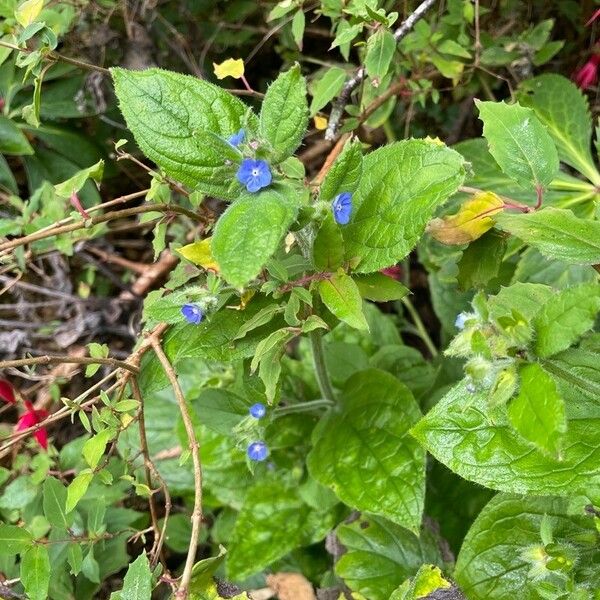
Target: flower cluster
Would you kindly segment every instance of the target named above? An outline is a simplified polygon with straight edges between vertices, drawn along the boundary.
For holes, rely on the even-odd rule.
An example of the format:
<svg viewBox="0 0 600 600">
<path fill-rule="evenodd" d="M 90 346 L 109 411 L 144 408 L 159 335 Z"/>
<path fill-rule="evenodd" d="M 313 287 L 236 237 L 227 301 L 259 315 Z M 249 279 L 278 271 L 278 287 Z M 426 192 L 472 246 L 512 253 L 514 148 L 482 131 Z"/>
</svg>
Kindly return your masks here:
<svg viewBox="0 0 600 600">
<path fill-rule="evenodd" d="M 15 431 L 21 431 L 37 425 L 42 422 L 47 418 L 49 414 L 47 410 L 43 409 L 36 409 L 29 400 L 24 400 L 24 404 L 26 412 L 20 416 L 15 427 Z M 16 404 L 16 399 L 13 387 L 7 380 L 0 380 L 0 399 L 9 404 Z M 36 440 L 41 447 L 46 450 L 48 446 L 48 436 L 47 431 L 43 426 L 32 433 Z"/>
</svg>

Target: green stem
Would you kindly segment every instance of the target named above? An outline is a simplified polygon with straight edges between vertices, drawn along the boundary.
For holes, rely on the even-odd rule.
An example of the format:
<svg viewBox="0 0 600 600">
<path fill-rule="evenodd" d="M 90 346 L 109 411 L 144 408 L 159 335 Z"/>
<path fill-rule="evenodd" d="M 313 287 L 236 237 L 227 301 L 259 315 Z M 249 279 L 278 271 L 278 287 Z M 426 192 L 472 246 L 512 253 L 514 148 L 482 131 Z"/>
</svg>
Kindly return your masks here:
<svg viewBox="0 0 600 600">
<path fill-rule="evenodd" d="M 309 332 L 309 337 L 312 351 L 316 377 L 322 397 L 328 401 L 333 402 L 335 398 L 333 389 L 326 366 L 322 336 L 322 332 L 319 328 Z"/>
<path fill-rule="evenodd" d="M 432 357 L 438 357 L 438 351 L 427 332 L 427 331 L 418 313 L 411 302 L 406 296 L 401 301 L 409 313 L 417 329 L 419 337 L 421 338 L 427 347 Z"/>
<path fill-rule="evenodd" d="M 309 412 L 316 409 L 325 408 L 329 408 L 335 404 L 330 400 L 322 399 L 315 400 L 278 408 L 273 411 L 275 416 L 278 417 L 293 413 Z"/>
</svg>

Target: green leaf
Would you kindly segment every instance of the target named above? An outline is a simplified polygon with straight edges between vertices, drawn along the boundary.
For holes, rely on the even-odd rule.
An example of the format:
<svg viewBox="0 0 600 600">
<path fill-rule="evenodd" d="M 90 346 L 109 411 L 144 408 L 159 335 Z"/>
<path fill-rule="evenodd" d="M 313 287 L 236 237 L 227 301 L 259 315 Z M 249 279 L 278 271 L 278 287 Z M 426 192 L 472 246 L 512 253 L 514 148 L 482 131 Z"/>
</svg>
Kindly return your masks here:
<svg viewBox="0 0 600 600">
<path fill-rule="evenodd" d="M 81 546 L 78 541 L 73 543 L 69 544 L 67 560 L 70 567 L 70 574 L 77 576 L 81 571 L 82 561 L 83 559 Z"/>
<path fill-rule="evenodd" d="M 331 214 L 327 214 L 320 227 L 313 241 L 312 253 L 313 263 L 317 270 L 332 272 L 342 265 L 344 258 L 344 243 L 342 233 L 339 226 L 335 222 Z"/>
<path fill-rule="evenodd" d="M 336 530 L 337 537 L 346 550 L 335 565 L 335 571 L 353 591 L 357 591 L 371 600 L 389 600 L 391 593 L 408 577 L 415 574 L 423 563 L 441 563 L 441 558 L 433 537 L 427 531 L 422 531 L 420 538 L 408 530 L 384 519 L 373 516 L 362 516 L 352 523 L 340 525 Z"/>
<path fill-rule="evenodd" d="M 24 528 L 6 524 L 0 524 L 0 556 L 6 556 L 15 555 L 21 552 L 31 544 L 33 540 L 32 535 Z"/>
<path fill-rule="evenodd" d="M 423 564 L 419 569 L 415 576 L 410 580 L 408 580 L 390 596 L 390 600 L 417 600 L 425 598 L 435 598 L 439 595 L 433 593 L 439 591 L 442 598 L 446 596 L 442 590 L 448 590 L 448 598 L 457 598 L 457 600 L 463 597 L 459 590 L 449 581 L 445 579 L 439 567 L 428 564 Z"/>
<path fill-rule="evenodd" d="M 531 213 L 523 214 L 500 213 L 495 218 L 499 227 L 539 250 L 545 256 L 550 259 L 559 260 L 572 264 L 591 265 L 600 263 L 600 222 L 576 217 L 571 210 L 548 207 Z"/>
<path fill-rule="evenodd" d="M 542 308 L 533 322 L 536 339 L 534 347 L 537 355 L 543 357 L 549 357 L 571 346 L 587 331 L 593 327 L 597 315 L 600 310 L 600 285 L 596 283 L 587 283 L 565 289 L 552 297 Z"/>
<path fill-rule="evenodd" d="M 581 405 L 582 398 L 596 405 L 600 404 L 600 354 L 581 348 L 572 348 L 541 362 L 544 368 L 553 375 L 561 394 L 569 406 L 575 407 Z"/>
<path fill-rule="evenodd" d="M 148 558 L 144 552 L 138 556 L 136 560 L 130 564 L 123 581 L 123 587 L 120 593 L 123 600 L 151 600 L 152 590 L 152 574 L 150 568 Z"/>
<path fill-rule="evenodd" d="M 313 478 L 331 489 L 346 504 L 356 509 L 383 516 L 414 531 L 419 531 L 424 500 L 425 466 L 425 454 L 408 434 L 409 428 L 419 419 L 420 411 L 410 391 L 391 374 L 375 369 L 369 369 L 355 374 L 347 380 L 342 393 L 340 411 L 332 411 L 320 421 L 313 433 L 313 448 L 307 459 L 308 468 Z"/>
<path fill-rule="evenodd" d="M 71 512 L 85 494 L 93 478 L 93 472 L 86 470 L 80 472 L 73 480 L 67 488 L 67 496 L 65 508 L 67 513 Z"/>
<path fill-rule="evenodd" d="M 559 165 L 558 156 L 554 142 L 545 128 L 536 116 L 533 110 L 516 104 L 509 105 L 502 102 L 486 102 L 475 100 L 480 112 L 480 118 L 484 123 L 483 134 L 487 140 L 490 152 L 504 173 L 513 179 L 525 189 L 546 188 L 558 173 Z"/>
<path fill-rule="evenodd" d="M 334 162 L 325 177 L 320 187 L 319 198 L 326 202 L 332 201 L 337 195 L 343 192 L 348 192 L 353 193 L 359 185 L 362 173 L 362 154 L 361 143 L 358 141 L 347 142 L 343 150 Z"/>
<path fill-rule="evenodd" d="M 545 126 L 555 142 L 559 158 L 583 174 L 596 185 L 600 184 L 600 175 L 595 167 L 590 148 L 592 132 L 591 118 L 587 98 L 575 84 L 564 77 L 556 74 L 547 73 L 520 83 L 518 97 L 521 105 L 532 108 L 538 118 Z"/>
<path fill-rule="evenodd" d="M 457 265 L 459 270 L 457 280 L 462 290 L 485 287 L 488 283 L 498 275 L 507 246 L 504 236 L 493 231 L 484 235 L 470 244 L 464 251 Z"/>
<path fill-rule="evenodd" d="M 258 368 L 260 377 L 264 384 L 267 401 L 270 403 L 275 399 L 276 388 L 281 372 L 281 358 L 287 343 L 292 339 L 293 335 L 288 329 L 281 329 L 272 333 L 267 337 L 258 343 L 254 356 L 251 363 L 251 371 L 253 372 Z"/>
<path fill-rule="evenodd" d="M 372 274 L 358 275 L 353 278 L 363 298 L 377 302 L 386 302 L 400 299 L 410 293 L 410 290 L 401 283 L 392 277 L 379 273 L 370 273 Z"/>
<path fill-rule="evenodd" d="M 329 279 L 318 282 L 318 290 L 321 298 L 326 307 L 339 319 L 354 328 L 362 330 L 368 330 L 368 324 L 364 315 L 362 305 L 362 299 L 358 287 L 351 277 L 342 272 L 334 275 Z"/>
<path fill-rule="evenodd" d="M 86 441 L 82 450 L 82 454 L 85 460 L 91 469 L 95 469 L 104 453 L 107 443 L 113 438 L 113 432 L 109 429 L 104 429 Z"/>
<path fill-rule="evenodd" d="M 230 206 L 218 220 L 211 243 L 212 252 L 219 265 L 223 277 L 232 285 L 241 288 L 257 276 L 267 261 L 274 253 L 283 237 L 296 216 L 296 206 L 293 201 L 274 190 L 268 190 L 252 196 L 244 196 Z"/>
<path fill-rule="evenodd" d="M 354 210 L 350 223 L 343 228 L 347 258 L 360 258 L 357 272 L 372 272 L 396 263 L 409 254 L 423 233 L 436 208 L 458 189 L 464 178 L 464 160 L 459 154 L 449 148 L 422 140 L 407 140 L 383 147 L 367 155 L 363 161 L 363 174 L 353 198 Z"/>
<path fill-rule="evenodd" d="M 494 420 L 486 416 L 489 411 L 486 392 L 469 393 L 464 380 L 450 390 L 411 431 L 434 457 L 463 478 L 497 490 L 524 494 L 545 495 L 575 495 L 580 491 L 587 493 L 600 489 L 600 418 L 584 406 L 574 415 L 568 414 L 568 428 L 564 436 L 562 460 L 548 456 L 520 438 L 502 414 L 494 414 Z"/>
<path fill-rule="evenodd" d="M 221 88 L 195 77 L 157 69 L 148 69 L 141 71 L 131 71 L 114 67 L 111 71 L 120 107 L 127 123 L 142 151 L 169 175 L 189 186 L 196 186 L 203 192 L 227 199 L 234 199 L 240 194 L 241 187 L 235 176 L 241 155 L 225 141 L 245 125 L 255 131 L 257 127 L 256 118 L 242 102 Z M 233 164 L 225 164 L 227 158 Z"/>
<path fill-rule="evenodd" d="M 11 155 L 32 155 L 34 151 L 23 132 L 9 119 L 6 116 L 0 115 L 0 153 Z"/>
<path fill-rule="evenodd" d="M 89 167 L 81 170 L 67 180 L 54 186 L 55 191 L 58 196 L 64 198 L 69 198 L 72 194 L 80 191 L 89 178 L 98 183 L 102 180 L 104 168 L 104 160 L 101 160 Z"/>
<path fill-rule="evenodd" d="M 303 503 L 298 494 L 297 485 L 270 478 L 263 478 L 248 490 L 244 503 L 238 515 L 230 542 L 230 552 L 227 558 L 227 571 L 230 577 L 236 580 L 242 580 L 255 573 L 259 572 L 297 547 L 311 544 L 323 538 L 334 525 L 337 515 L 332 512 L 318 512 Z"/>
<path fill-rule="evenodd" d="M 259 311 L 250 319 L 241 326 L 234 339 L 236 340 L 245 337 L 249 332 L 270 322 L 275 315 L 283 311 L 283 307 L 277 304 L 270 304 Z"/>
<path fill-rule="evenodd" d="M 61 482 L 53 477 L 47 477 L 43 485 L 43 508 L 44 514 L 50 525 L 66 530 L 72 525 L 72 519 L 67 516 L 65 508 L 66 507 L 67 491 Z"/>
<path fill-rule="evenodd" d="M 596 535 L 593 530 L 593 521 L 584 515 L 583 506 L 573 507 L 568 499 L 526 497 L 499 493 L 489 502 L 476 519 L 463 542 L 454 573 L 454 577 L 467 598 L 471 600 L 504 600 L 511 598 L 522 600 L 537 600 L 541 597 L 537 592 L 540 581 L 529 574 L 532 564 L 523 559 L 523 553 L 541 545 L 540 532 L 541 524 L 546 515 L 551 515 L 555 542 L 571 544 L 575 540 L 580 540 L 586 552 L 581 552 L 582 561 L 577 568 L 595 569 L 598 565 L 593 563 L 596 559 L 592 548 Z"/>
<path fill-rule="evenodd" d="M 380 29 L 367 39 L 366 54 L 364 62 L 367 73 L 371 79 L 376 79 L 381 80 L 387 73 L 396 48 L 396 42 L 392 33 L 386 29 Z"/>
<path fill-rule="evenodd" d="M 520 387 L 518 395 L 512 399 L 508 407 L 508 415 L 510 423 L 521 436 L 535 445 L 541 450 L 555 457 L 560 458 L 564 434 L 567 428 L 565 412 L 565 403 L 559 394 L 555 383 L 551 376 L 537 363 L 524 365 L 519 371 Z"/>
<path fill-rule="evenodd" d="M 282 73 L 269 87 L 264 98 L 260 114 L 260 135 L 271 149 L 273 161 L 279 163 L 292 154 L 300 144 L 306 131 L 308 123 L 308 112 L 306 82 L 300 71 L 300 66 L 297 64 L 286 72 Z"/>
<path fill-rule="evenodd" d="M 21 557 L 20 574 L 21 582 L 27 595 L 30 600 L 47 600 L 50 580 L 50 561 L 46 545 L 36 544 L 24 552 Z"/>
<path fill-rule="evenodd" d="M 295 13 L 291 24 L 292 34 L 295 42 L 299 49 L 302 50 L 304 32 L 305 28 L 306 18 L 303 10 L 301 9 Z"/>
<path fill-rule="evenodd" d="M 342 88 L 346 77 L 346 73 L 343 69 L 336 67 L 331 67 L 316 81 L 312 85 L 312 100 L 310 106 L 310 117 L 314 116 L 320 110 L 338 94 Z"/>
</svg>

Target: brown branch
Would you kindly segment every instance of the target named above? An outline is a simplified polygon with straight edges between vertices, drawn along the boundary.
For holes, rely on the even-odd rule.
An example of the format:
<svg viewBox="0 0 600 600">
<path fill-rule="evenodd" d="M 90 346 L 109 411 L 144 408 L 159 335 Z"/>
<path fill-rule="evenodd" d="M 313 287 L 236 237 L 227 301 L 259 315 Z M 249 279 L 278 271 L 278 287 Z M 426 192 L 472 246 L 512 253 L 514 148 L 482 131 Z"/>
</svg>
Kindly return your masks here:
<svg viewBox="0 0 600 600">
<path fill-rule="evenodd" d="M 195 220 L 201 220 L 201 217 L 194 212 L 180 206 L 173 204 L 153 204 L 150 203 L 139 206 L 103 214 L 85 221 L 78 221 L 74 223 L 60 226 L 44 231 L 36 232 L 24 237 L 11 240 L 0 244 L 0 256 L 4 255 L 14 248 L 46 238 L 87 228 L 99 224 L 114 220 L 148 212 L 178 213 Z"/>
<path fill-rule="evenodd" d="M 150 343 L 170 382 L 177 400 L 186 431 L 192 456 L 194 476 L 194 505 L 191 518 L 192 528 L 187 556 L 179 587 L 175 595 L 176 598 L 184 599 L 188 597 L 193 568 L 196 555 L 202 519 L 202 473 L 199 450 L 199 444 L 197 440 L 188 406 L 174 370 L 167 356 L 162 348 L 160 341 L 152 339 Z"/>
<path fill-rule="evenodd" d="M 361 66 L 353 77 L 348 80 L 344 85 L 340 94 L 333 104 L 328 124 L 325 135 L 326 140 L 333 141 L 336 137 L 340 121 L 344 112 L 345 107 L 349 100 L 352 93 L 362 82 L 366 77 L 366 72 L 365 68 Z M 411 15 L 405 19 L 402 23 L 394 32 L 394 37 L 397 44 L 409 33 L 417 22 L 423 18 L 428 10 L 435 4 L 436 0 L 423 0 Z"/>
<path fill-rule="evenodd" d="M 14 367 L 45 364 L 69 363 L 73 364 L 90 365 L 101 364 L 108 365 L 113 367 L 127 370 L 134 374 L 139 372 L 138 368 L 126 362 L 111 358 L 78 357 L 65 355 L 45 355 L 41 356 L 0 362 L 0 369 Z"/>
<path fill-rule="evenodd" d="M 166 562 L 162 552 L 162 548 L 166 533 L 166 529 L 171 509 L 171 499 L 169 490 L 164 480 L 151 459 L 147 439 L 145 425 L 144 403 L 140 388 L 136 376 L 131 379 L 131 387 L 134 399 L 138 400 L 140 407 L 138 418 L 138 422 L 140 438 L 140 445 L 144 460 L 145 471 L 147 483 L 151 491 L 148 501 L 154 533 L 154 542 L 151 551 L 152 558 L 151 563 L 151 567 L 155 566 L 159 558 L 166 570 Z M 162 529 L 159 528 L 157 511 L 154 499 L 154 492 L 152 489 L 152 479 L 153 477 L 158 481 L 165 497 L 165 512 Z"/>
<path fill-rule="evenodd" d="M 350 137 L 350 133 L 347 133 L 340 137 L 340 138 L 331 150 L 325 160 L 320 170 L 314 179 L 312 183 L 317 186 L 321 184 L 336 159 L 342 151 L 346 142 Z"/>
</svg>

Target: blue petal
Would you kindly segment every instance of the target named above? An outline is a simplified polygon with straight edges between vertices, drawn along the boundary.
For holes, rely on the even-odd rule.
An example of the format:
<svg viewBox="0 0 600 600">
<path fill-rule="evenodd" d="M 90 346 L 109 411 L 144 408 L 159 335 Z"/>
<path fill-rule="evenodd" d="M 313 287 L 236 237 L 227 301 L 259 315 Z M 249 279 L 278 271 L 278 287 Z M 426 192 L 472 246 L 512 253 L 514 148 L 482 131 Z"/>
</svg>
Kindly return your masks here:
<svg viewBox="0 0 600 600">
<path fill-rule="evenodd" d="M 335 197 L 331 205 L 334 218 L 338 224 L 345 225 L 349 223 L 352 210 L 352 194 L 348 192 L 343 192 Z"/>
<path fill-rule="evenodd" d="M 267 458 L 268 454 L 268 449 L 265 443 L 261 441 L 257 441 L 250 444 L 247 449 L 247 454 L 250 459 L 254 461 L 263 461 Z"/>
<path fill-rule="evenodd" d="M 186 304 L 182 306 L 181 311 L 182 314 L 187 321 L 192 324 L 199 324 L 202 320 L 204 315 L 202 309 L 198 305 L 194 304 Z"/>
<path fill-rule="evenodd" d="M 232 146 L 236 147 L 242 143 L 244 141 L 246 133 L 244 129 L 242 128 L 235 134 L 231 136 L 228 140 L 228 141 Z"/>
<path fill-rule="evenodd" d="M 252 175 L 253 166 L 255 161 L 251 159 L 244 159 L 241 163 L 238 170 L 236 175 L 239 182 L 245 185 L 247 181 Z"/>
<path fill-rule="evenodd" d="M 263 187 L 260 182 L 260 178 L 256 176 L 251 176 L 247 179 L 246 184 L 246 188 L 249 192 L 254 193 L 261 189 L 261 187 Z"/>
</svg>

